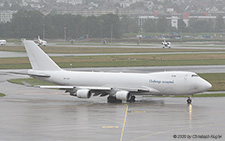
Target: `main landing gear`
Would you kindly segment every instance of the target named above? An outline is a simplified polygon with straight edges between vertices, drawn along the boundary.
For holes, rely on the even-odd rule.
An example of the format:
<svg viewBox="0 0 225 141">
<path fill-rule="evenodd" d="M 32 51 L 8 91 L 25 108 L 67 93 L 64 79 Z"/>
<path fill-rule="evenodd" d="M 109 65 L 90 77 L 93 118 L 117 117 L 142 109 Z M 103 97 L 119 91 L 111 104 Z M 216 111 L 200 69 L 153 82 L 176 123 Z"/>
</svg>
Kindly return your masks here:
<svg viewBox="0 0 225 141">
<path fill-rule="evenodd" d="M 122 103 L 122 100 L 117 99 L 117 98 L 112 96 L 108 96 L 107 101 L 107 103 Z"/>
<path fill-rule="evenodd" d="M 130 96 L 132 97 L 128 100 L 126 100 L 128 101 L 126 102 L 135 103 L 135 98 L 137 97 L 133 96 Z"/>
<path fill-rule="evenodd" d="M 187 100 L 187 104 L 191 104 L 192 102 L 191 96 L 189 96 Z"/>
<path fill-rule="evenodd" d="M 112 96 L 108 96 L 107 101 L 107 103 L 122 103 L 122 100 L 115 98 L 117 97 Z M 127 102 L 134 103 L 135 101 L 136 96 L 135 98 L 135 96 L 131 96 L 129 100 L 127 100 Z"/>
</svg>

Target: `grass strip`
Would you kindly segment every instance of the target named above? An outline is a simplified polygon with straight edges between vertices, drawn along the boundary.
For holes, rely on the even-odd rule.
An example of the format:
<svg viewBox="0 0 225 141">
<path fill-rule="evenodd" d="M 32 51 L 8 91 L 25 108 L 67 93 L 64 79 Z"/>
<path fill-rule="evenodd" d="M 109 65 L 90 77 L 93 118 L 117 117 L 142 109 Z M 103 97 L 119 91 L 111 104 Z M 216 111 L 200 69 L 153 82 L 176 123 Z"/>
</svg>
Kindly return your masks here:
<svg viewBox="0 0 225 141">
<path fill-rule="evenodd" d="M 41 47 L 46 53 L 50 53 L 67 54 L 94 54 L 98 53 L 102 54 L 107 53 L 146 53 L 165 52 L 210 52 L 208 53 L 212 52 L 225 51 L 221 48 L 222 49 L 216 49 L 212 50 L 208 49 L 178 49 L 170 48 L 172 49 L 154 48 L 144 48 L 140 47 L 134 48 L 124 48 L 118 47 L 113 48 L 109 46 L 110 47 L 52 47 L 46 46 L 48 47 Z M 19 52 L 25 52 L 25 48 L 22 46 L 4 46 L 0 48 L 0 51 L 4 51 Z M 211 46 L 206 46 L 209 47 Z"/>
<path fill-rule="evenodd" d="M 210 83 L 212 84 L 212 88 L 208 91 L 225 91 L 225 73 L 207 73 L 203 74 L 200 74 L 198 75 L 205 79 Z"/>
<path fill-rule="evenodd" d="M 85 67 L 122 67 L 143 66 L 177 66 L 198 65 L 225 65 L 225 54 L 216 54 L 210 53 L 212 54 L 174 54 L 152 55 L 126 55 L 112 56 L 114 55 L 106 56 L 83 56 L 61 57 L 52 57 L 53 60 L 62 68 L 70 68 L 72 63 L 72 67 L 76 68 Z M 24 57 L 19 57 L 17 58 L 0 58 L 0 69 L 27 69 L 31 68 L 28 58 Z"/>
<path fill-rule="evenodd" d="M 5 95 L 6 94 L 0 93 L 0 97 L 4 97 Z"/>
</svg>

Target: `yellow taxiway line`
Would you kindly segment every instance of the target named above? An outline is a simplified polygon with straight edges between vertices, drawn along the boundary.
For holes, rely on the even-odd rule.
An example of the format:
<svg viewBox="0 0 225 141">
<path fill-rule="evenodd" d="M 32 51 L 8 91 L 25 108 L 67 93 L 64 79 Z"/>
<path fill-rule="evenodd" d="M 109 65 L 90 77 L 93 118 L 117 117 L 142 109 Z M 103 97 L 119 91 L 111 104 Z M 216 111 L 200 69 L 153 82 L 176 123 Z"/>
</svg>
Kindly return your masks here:
<svg viewBox="0 0 225 141">
<path fill-rule="evenodd" d="M 128 106 L 129 105 L 125 104 L 126 106 L 126 110 L 123 124 L 123 128 L 122 129 L 120 141 L 122 141 L 124 132 L 125 125 L 127 117 L 128 110 Z"/>
</svg>

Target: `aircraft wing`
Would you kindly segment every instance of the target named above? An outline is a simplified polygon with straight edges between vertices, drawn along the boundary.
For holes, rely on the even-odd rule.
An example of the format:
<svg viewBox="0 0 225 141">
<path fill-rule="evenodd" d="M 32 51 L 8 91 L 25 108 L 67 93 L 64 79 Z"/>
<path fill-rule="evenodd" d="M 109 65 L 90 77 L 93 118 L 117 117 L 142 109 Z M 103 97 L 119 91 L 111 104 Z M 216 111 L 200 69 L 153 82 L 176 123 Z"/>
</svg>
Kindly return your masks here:
<svg viewBox="0 0 225 141">
<path fill-rule="evenodd" d="M 87 89 L 93 91 L 119 91 L 123 90 L 131 92 L 139 93 L 148 92 L 153 94 L 155 93 L 159 93 L 159 91 L 153 88 L 147 87 L 132 88 L 124 87 L 109 87 L 111 86 L 107 87 L 108 86 L 104 87 L 102 87 L 98 86 L 100 87 L 86 86 L 35 86 L 37 87 L 45 89 L 56 89 L 69 90 L 78 89 L 76 90 L 83 89 Z"/>
<path fill-rule="evenodd" d="M 96 90 L 105 91 L 109 91 L 113 89 L 109 87 L 94 87 L 80 86 L 37 86 L 44 89 L 63 89 L 67 90 L 72 89 L 83 89 Z"/>
<path fill-rule="evenodd" d="M 68 90 L 68 91 L 72 90 L 87 89 L 93 91 L 97 91 L 108 92 L 113 90 L 114 91 L 119 91 L 123 90 L 131 92 L 135 92 L 135 94 L 147 92 L 150 94 L 155 94 L 159 93 L 159 91 L 153 88 L 149 87 L 134 87 L 130 88 L 132 87 L 110 86 L 99 86 L 95 87 L 91 86 L 70 86 L 56 85 L 48 86 L 44 85 L 46 86 L 34 86 L 37 87 L 45 89 L 57 89 Z M 32 77 L 43 77 L 47 78 L 51 76 L 50 75 L 42 73 L 32 72 L 27 73 L 21 72 L 9 72 L 11 73 L 23 75 L 28 75 Z M 31 86 L 30 83 L 29 86 Z"/>
<path fill-rule="evenodd" d="M 112 89 L 126 90 L 126 91 L 135 92 L 157 92 L 155 93 L 159 92 L 159 91 L 153 88 L 149 87 L 139 87 L 135 88 L 131 87 L 133 88 L 127 87 L 115 87 Z"/>
</svg>

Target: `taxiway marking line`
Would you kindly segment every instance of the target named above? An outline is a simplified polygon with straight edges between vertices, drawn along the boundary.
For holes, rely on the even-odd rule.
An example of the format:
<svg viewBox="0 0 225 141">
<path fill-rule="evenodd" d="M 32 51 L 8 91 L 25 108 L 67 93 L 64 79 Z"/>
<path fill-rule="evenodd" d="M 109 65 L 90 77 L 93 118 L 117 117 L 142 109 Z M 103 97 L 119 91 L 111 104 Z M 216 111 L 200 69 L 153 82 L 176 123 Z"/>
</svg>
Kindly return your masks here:
<svg viewBox="0 0 225 141">
<path fill-rule="evenodd" d="M 109 129 L 114 128 L 119 128 L 119 126 L 102 126 L 102 128 L 111 128 Z"/>
<path fill-rule="evenodd" d="M 128 111 L 128 106 L 129 105 L 125 104 L 126 106 L 126 110 L 123 124 L 123 128 L 122 129 L 120 141 L 122 141 L 123 137 L 123 135 L 125 127 L 126 120 Z"/>
<path fill-rule="evenodd" d="M 129 113 L 146 113 L 146 111 L 129 111 Z"/>
</svg>

